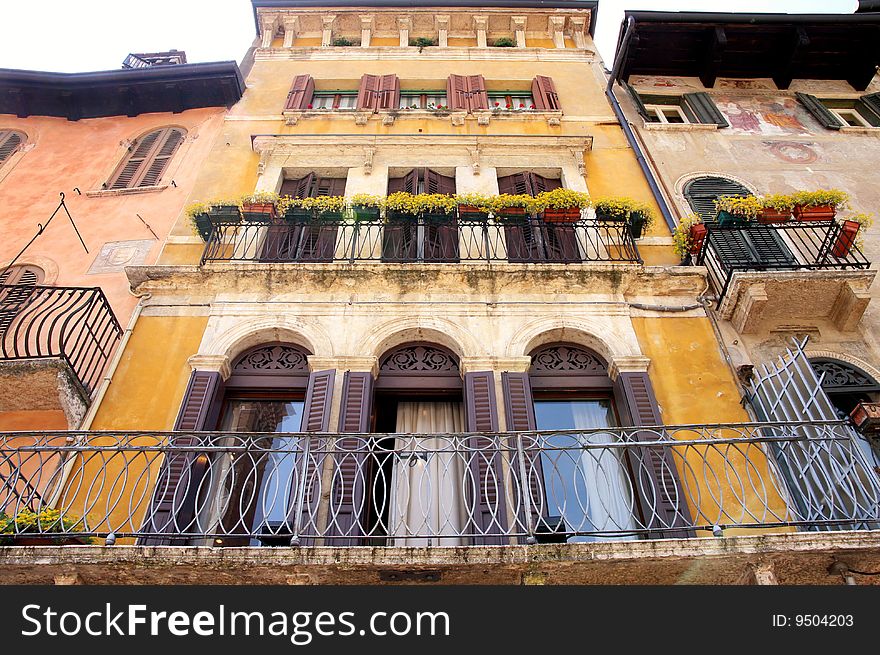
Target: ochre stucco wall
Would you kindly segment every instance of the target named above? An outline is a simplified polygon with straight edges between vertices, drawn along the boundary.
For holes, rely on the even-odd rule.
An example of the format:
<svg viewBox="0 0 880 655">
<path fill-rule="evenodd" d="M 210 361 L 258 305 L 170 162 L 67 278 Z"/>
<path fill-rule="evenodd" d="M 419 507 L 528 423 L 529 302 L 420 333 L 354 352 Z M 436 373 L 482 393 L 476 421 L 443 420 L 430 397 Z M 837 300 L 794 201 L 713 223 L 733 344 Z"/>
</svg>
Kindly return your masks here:
<svg viewBox="0 0 880 655">
<path fill-rule="evenodd" d="M 67 430 L 69 426 L 63 410 L 35 410 L 33 411 L 16 411 L 0 412 L 0 432 L 23 431 L 36 430 L 40 431 L 47 430 Z"/>
</svg>

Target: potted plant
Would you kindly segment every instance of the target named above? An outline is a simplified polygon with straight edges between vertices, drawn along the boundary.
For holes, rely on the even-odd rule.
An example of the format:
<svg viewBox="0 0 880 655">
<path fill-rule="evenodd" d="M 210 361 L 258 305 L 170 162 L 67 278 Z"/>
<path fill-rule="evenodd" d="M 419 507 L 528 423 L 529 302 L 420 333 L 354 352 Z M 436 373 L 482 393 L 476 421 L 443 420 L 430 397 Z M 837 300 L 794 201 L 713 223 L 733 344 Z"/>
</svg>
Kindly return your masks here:
<svg viewBox="0 0 880 655">
<path fill-rule="evenodd" d="M 772 224 L 788 222 L 791 219 L 794 203 L 791 195 L 781 194 L 771 194 L 760 197 L 761 209 L 757 216 L 758 222 L 762 224 Z"/>
<path fill-rule="evenodd" d="M 591 204 L 589 194 L 582 192 L 578 192 L 570 189 L 559 188 L 539 193 L 535 199 L 535 205 L 542 215 L 544 221 L 552 223 L 570 223 L 580 221 L 582 209 L 588 208 Z"/>
<path fill-rule="evenodd" d="M 85 536 L 74 536 L 69 533 L 82 532 L 83 521 L 63 515 L 60 510 L 49 508 L 43 508 L 37 513 L 25 507 L 13 516 L 9 516 L 4 513 L 0 513 L 0 545 L 55 545 L 88 544 L 92 542 L 92 538 Z"/>
<path fill-rule="evenodd" d="M 380 216 L 385 203 L 385 197 L 363 193 L 353 195 L 349 201 L 354 213 L 355 219 L 359 221 L 363 221 L 378 220 Z"/>
<path fill-rule="evenodd" d="M 193 230 L 196 233 L 206 242 L 209 240 L 213 226 L 210 214 L 210 205 L 196 202 L 191 204 L 186 208 L 186 212 Z"/>
<path fill-rule="evenodd" d="M 418 37 L 410 40 L 410 46 L 415 46 L 420 49 L 426 47 L 434 46 L 435 42 L 432 38 L 424 37 Z"/>
<path fill-rule="evenodd" d="M 458 214 L 461 219 L 475 221 L 485 221 L 492 210 L 492 199 L 488 196 L 477 193 L 455 195 L 458 206 Z"/>
<path fill-rule="evenodd" d="M 278 194 L 260 191 L 243 196 L 240 203 L 242 215 L 246 221 L 268 223 L 272 221 L 276 216 L 276 204 L 279 200 Z"/>
<path fill-rule="evenodd" d="M 354 42 L 344 37 L 342 37 L 333 39 L 332 44 L 333 46 L 342 47 L 346 47 L 355 45 Z"/>
<path fill-rule="evenodd" d="M 733 225 L 742 223 L 746 223 L 755 219 L 761 210 L 761 202 L 756 196 L 723 196 L 715 200 L 715 207 L 717 212 L 717 221 L 720 226 Z"/>
<path fill-rule="evenodd" d="M 832 248 L 832 256 L 839 258 L 844 258 L 850 255 L 851 250 L 854 245 L 858 248 L 862 248 L 862 235 L 860 230 L 864 227 L 866 229 L 873 224 L 873 215 L 863 213 L 859 213 L 850 216 L 839 226 L 839 230 L 834 244 Z"/>
<path fill-rule="evenodd" d="M 426 220 L 435 221 L 446 221 L 454 217 L 457 204 L 455 197 L 451 195 L 441 194 L 417 194 L 415 200 L 418 214 Z"/>
<path fill-rule="evenodd" d="M 493 47 L 516 47 L 516 43 L 515 40 L 509 37 L 501 37 L 494 40 L 492 44 Z"/>
<path fill-rule="evenodd" d="M 845 192 L 835 189 L 828 190 L 798 191 L 791 196 L 794 204 L 793 212 L 796 221 L 831 221 L 836 215 L 837 209 L 845 208 L 849 198 Z"/>
<path fill-rule="evenodd" d="M 646 203 L 636 201 L 634 206 L 630 214 L 630 232 L 633 238 L 638 239 L 642 237 L 645 230 L 649 229 L 654 223 L 656 219 L 656 215 L 652 207 Z"/>
<path fill-rule="evenodd" d="M 681 218 L 673 233 L 673 246 L 674 252 L 683 259 L 689 255 L 697 255 L 701 250 L 708 230 L 701 218 L 698 214 L 693 213 Z"/>
<path fill-rule="evenodd" d="M 864 434 L 880 432 L 880 403 L 873 403 L 861 402 L 855 406 L 850 416 L 856 427 Z"/>
<path fill-rule="evenodd" d="M 523 220 L 532 214 L 536 212 L 536 207 L 535 198 L 527 194 L 501 194 L 491 199 L 492 212 L 494 216 L 501 219 L 516 220 Z"/>
</svg>

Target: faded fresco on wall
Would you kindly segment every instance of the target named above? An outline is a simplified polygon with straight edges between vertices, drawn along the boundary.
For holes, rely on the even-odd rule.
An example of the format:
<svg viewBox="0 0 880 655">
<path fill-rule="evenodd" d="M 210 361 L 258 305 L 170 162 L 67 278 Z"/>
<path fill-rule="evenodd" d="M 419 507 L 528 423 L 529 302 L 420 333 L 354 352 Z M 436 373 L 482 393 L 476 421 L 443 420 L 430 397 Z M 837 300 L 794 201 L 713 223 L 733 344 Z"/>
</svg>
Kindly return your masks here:
<svg viewBox="0 0 880 655">
<path fill-rule="evenodd" d="M 713 99 L 730 124 L 730 129 L 736 133 L 769 136 L 785 135 L 790 136 L 807 136 L 820 128 L 796 99 L 783 97 L 752 97 L 717 95 Z"/>
</svg>

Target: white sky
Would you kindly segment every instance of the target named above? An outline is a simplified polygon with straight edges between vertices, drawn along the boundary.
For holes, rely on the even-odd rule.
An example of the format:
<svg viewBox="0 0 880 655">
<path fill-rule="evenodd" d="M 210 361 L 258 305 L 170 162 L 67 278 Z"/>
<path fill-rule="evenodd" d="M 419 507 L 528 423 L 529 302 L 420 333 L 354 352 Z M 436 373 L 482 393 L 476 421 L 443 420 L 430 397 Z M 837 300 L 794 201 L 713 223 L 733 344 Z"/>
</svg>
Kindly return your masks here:
<svg viewBox="0 0 880 655">
<path fill-rule="evenodd" d="M 256 36 L 250 0 L 153 0 L 138 7 L 137 3 L 118 0 L 32 0 L 28 2 L 5 0 L 2 12 L 2 24 L 20 26 L 5 32 L 0 44 L 0 67 L 67 72 L 117 69 L 128 52 L 164 51 L 173 48 L 186 50 L 189 62 L 240 60 Z M 610 67 L 624 9 L 637 9 L 675 11 L 714 11 L 808 13 L 852 13 L 858 5 L 856 0 L 704 0 L 600 0 L 596 42 L 606 66 Z M 430 7 L 430 0 L 421 3 Z"/>
</svg>

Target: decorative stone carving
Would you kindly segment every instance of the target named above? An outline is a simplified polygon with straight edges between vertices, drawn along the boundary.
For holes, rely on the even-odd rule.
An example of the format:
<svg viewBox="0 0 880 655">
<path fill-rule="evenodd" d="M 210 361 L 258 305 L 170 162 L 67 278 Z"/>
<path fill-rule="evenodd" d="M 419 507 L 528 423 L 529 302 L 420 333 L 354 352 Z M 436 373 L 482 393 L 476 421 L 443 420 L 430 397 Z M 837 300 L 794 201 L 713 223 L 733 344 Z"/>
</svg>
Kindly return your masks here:
<svg viewBox="0 0 880 655">
<path fill-rule="evenodd" d="M 405 346 L 395 349 L 384 357 L 380 362 L 379 371 L 392 371 L 414 373 L 424 372 L 443 373 L 459 373 L 459 365 L 455 356 L 445 350 L 436 347 L 419 345 L 417 346 Z"/>
<path fill-rule="evenodd" d="M 360 15 L 361 31 L 361 47 L 369 47 L 371 39 L 372 32 L 374 29 L 374 15 L 370 14 L 370 15 Z"/>
<path fill-rule="evenodd" d="M 264 17 L 261 22 L 261 32 L 262 38 L 261 43 L 261 47 L 265 48 L 269 48 L 272 46 L 272 42 L 274 38 L 276 27 L 276 19 L 275 15 L 270 17 Z"/>
<path fill-rule="evenodd" d="M 487 48 L 488 15 L 477 15 L 473 17 L 474 28 L 476 33 L 477 43 L 477 47 L 482 48 Z"/>
<path fill-rule="evenodd" d="M 531 373 L 550 372 L 575 372 L 585 375 L 608 375 L 607 365 L 594 353 L 586 349 L 574 346 L 552 345 L 542 347 L 532 353 Z"/>
<path fill-rule="evenodd" d="M 371 114 L 367 112 L 357 112 L 354 114 L 355 118 L 355 125 L 366 125 L 369 118 Z"/>
<path fill-rule="evenodd" d="M 321 17 L 322 25 L 322 47 L 329 47 L 332 43 L 332 32 L 333 24 L 336 18 L 336 15 L 325 15 Z"/>
<path fill-rule="evenodd" d="M 307 353 L 300 348 L 289 345 L 268 345 L 253 350 L 246 353 L 238 359 L 232 368 L 233 373 L 262 374 L 275 374 L 279 371 L 289 373 L 300 372 L 308 373 L 309 369 L 307 357 Z"/>
<path fill-rule="evenodd" d="M 450 19 L 450 15 L 436 15 L 434 18 L 438 36 L 438 47 L 448 47 L 448 35 Z"/>
<path fill-rule="evenodd" d="M 577 48 L 586 48 L 586 41 L 585 34 L 587 26 L 587 19 L 583 16 L 569 16 L 569 23 L 572 37 Z"/>
<path fill-rule="evenodd" d="M 463 113 L 455 113 L 451 114 L 451 122 L 453 126 L 464 126 L 466 114 L 462 112 Z"/>
<path fill-rule="evenodd" d="M 553 127 L 557 127 L 561 125 L 561 116 L 557 115 L 547 115 L 547 121 L 548 125 Z"/>
<path fill-rule="evenodd" d="M 574 148 L 570 150 L 570 151 L 575 161 L 578 171 L 580 175 L 585 176 L 586 174 L 586 167 L 584 158 L 585 154 L 585 149 L 580 149 Z"/>
<path fill-rule="evenodd" d="M 477 121 L 478 125 L 483 126 L 487 126 L 489 125 L 491 113 L 489 112 L 480 112 L 476 114 L 477 116 Z"/>
<path fill-rule="evenodd" d="M 474 176 L 480 174 L 481 161 L 480 163 L 481 150 L 479 146 L 467 149 L 471 159 L 471 165 Z"/>
<path fill-rule="evenodd" d="M 382 117 L 382 124 L 386 126 L 394 125 L 395 118 L 395 114 L 391 113 L 384 113 Z"/>
<path fill-rule="evenodd" d="M 368 147 L 364 149 L 365 151 L 365 159 L 363 167 L 365 175 L 370 175 L 372 172 L 374 155 L 375 155 L 375 147 Z"/>
<path fill-rule="evenodd" d="M 551 16 L 548 20 L 548 32 L 551 39 L 553 40 L 555 48 L 561 49 L 565 48 L 564 36 L 563 29 L 564 31 L 565 20 L 565 16 Z"/>
<path fill-rule="evenodd" d="M 515 35 L 516 47 L 522 48 L 526 47 L 525 30 L 526 28 L 527 16 L 511 16 L 511 31 L 513 31 Z"/>
<path fill-rule="evenodd" d="M 399 33 L 399 43 L 400 47 L 405 47 L 409 46 L 409 35 L 412 28 L 412 18 L 408 16 L 401 17 L 398 17 L 397 21 Z"/>
<path fill-rule="evenodd" d="M 264 173 L 268 163 L 271 154 L 269 150 L 265 150 L 260 153 L 260 159 L 258 164 L 257 169 L 258 176 L 262 176 Z"/>
<path fill-rule="evenodd" d="M 296 16 L 288 16 L 283 19 L 282 24 L 284 28 L 284 35 L 283 48 L 291 48 L 294 44 L 296 34 L 299 30 L 299 18 Z"/>
</svg>

